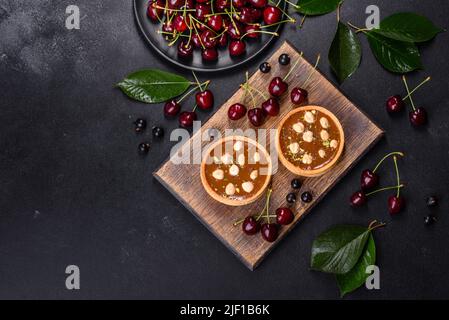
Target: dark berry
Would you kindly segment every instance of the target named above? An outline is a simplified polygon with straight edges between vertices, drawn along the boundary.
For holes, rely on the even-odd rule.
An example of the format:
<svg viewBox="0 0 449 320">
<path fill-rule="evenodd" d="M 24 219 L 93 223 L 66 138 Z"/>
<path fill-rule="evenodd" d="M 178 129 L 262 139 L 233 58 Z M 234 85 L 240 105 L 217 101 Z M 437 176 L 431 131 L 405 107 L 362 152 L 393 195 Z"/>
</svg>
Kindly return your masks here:
<svg viewBox="0 0 449 320">
<path fill-rule="evenodd" d="M 236 22 L 229 25 L 227 32 L 230 38 L 234 40 L 238 40 L 243 35 L 244 31 L 244 30 L 243 26 L 239 23 Z"/>
<path fill-rule="evenodd" d="M 434 196 L 430 196 L 426 199 L 426 203 L 428 207 L 434 207 L 438 205 L 438 199 Z"/>
<path fill-rule="evenodd" d="M 238 40 L 232 40 L 229 45 L 229 52 L 231 57 L 239 56 L 244 54 L 246 50 L 246 45 L 244 41 Z"/>
<path fill-rule="evenodd" d="M 138 150 L 139 154 L 144 155 L 148 153 L 150 148 L 150 144 L 145 142 L 138 144 Z"/>
<path fill-rule="evenodd" d="M 202 51 L 202 58 L 207 61 L 214 61 L 218 59 L 218 51 L 214 48 L 207 48 Z"/>
<path fill-rule="evenodd" d="M 388 199 L 388 209 L 390 214 L 393 215 L 397 214 L 400 212 L 401 212 L 405 205 L 405 201 L 403 197 L 391 196 Z"/>
<path fill-rule="evenodd" d="M 223 20 L 221 15 L 215 15 L 210 17 L 207 23 L 210 28 L 217 32 L 221 30 L 223 26 Z"/>
<path fill-rule="evenodd" d="M 271 98 L 264 102 L 263 102 L 261 106 L 267 115 L 272 116 L 276 116 L 279 114 L 280 110 L 280 106 L 277 100 L 273 98 Z"/>
<path fill-rule="evenodd" d="M 172 117 L 176 116 L 179 112 L 181 107 L 179 103 L 178 104 L 176 100 L 171 100 L 167 102 L 166 102 L 164 106 L 164 115 L 168 117 Z"/>
<path fill-rule="evenodd" d="M 196 102 L 199 108 L 203 110 L 211 109 L 214 103 L 214 98 L 213 93 L 209 90 L 203 90 L 205 91 L 198 92 L 195 97 L 196 98 Z"/>
<path fill-rule="evenodd" d="M 179 123 L 181 127 L 187 128 L 192 127 L 193 123 L 197 118 L 197 116 L 195 112 L 193 111 L 185 111 L 181 113 L 179 117 Z"/>
<path fill-rule="evenodd" d="M 175 17 L 173 22 L 174 26 L 174 27 L 178 32 L 182 33 L 187 30 L 189 22 L 189 18 L 182 15 L 179 15 Z"/>
<path fill-rule="evenodd" d="M 206 16 L 207 15 L 211 13 L 211 9 L 209 5 L 202 3 L 197 3 L 195 6 L 195 16 L 198 20 L 203 21 L 205 20 Z"/>
<path fill-rule="evenodd" d="M 288 84 L 285 82 L 279 77 L 275 77 L 270 82 L 268 90 L 271 95 L 275 97 L 279 97 L 284 93 L 286 92 L 288 88 Z"/>
<path fill-rule="evenodd" d="M 279 8 L 272 6 L 268 5 L 270 6 L 266 6 L 263 12 L 263 17 L 265 24 L 270 25 L 276 23 L 280 21 L 282 16 L 282 12 Z"/>
<path fill-rule="evenodd" d="M 284 66 L 289 64 L 290 62 L 290 58 L 288 54 L 281 54 L 278 59 L 278 61 L 281 65 L 285 65 Z"/>
<path fill-rule="evenodd" d="M 144 131 L 147 125 L 147 124 L 146 120 L 138 118 L 134 123 L 135 125 L 135 130 L 138 134 L 139 133 L 143 131 Z"/>
<path fill-rule="evenodd" d="M 193 53 L 193 49 L 192 40 L 189 44 L 187 40 L 183 40 L 179 42 L 178 47 L 178 56 L 180 56 L 182 58 L 188 58 L 192 56 Z"/>
<path fill-rule="evenodd" d="M 378 185 L 379 181 L 379 176 L 371 170 L 367 169 L 363 171 L 362 170 L 361 179 L 361 187 L 364 191 L 372 189 Z"/>
<path fill-rule="evenodd" d="M 264 63 L 260 64 L 259 68 L 262 73 L 269 73 L 271 71 L 271 67 L 269 63 L 267 62 L 262 62 Z"/>
<path fill-rule="evenodd" d="M 292 89 L 290 97 L 293 104 L 298 105 L 304 103 L 307 99 L 308 95 L 308 91 L 304 89 L 296 87 Z"/>
<path fill-rule="evenodd" d="M 292 180 L 291 183 L 291 187 L 294 189 L 300 189 L 302 185 L 301 180 L 297 178 L 296 178 Z"/>
<path fill-rule="evenodd" d="M 293 193 L 288 193 L 286 197 L 286 199 L 287 203 L 292 204 L 296 202 L 296 194 L 292 192 Z"/>
<path fill-rule="evenodd" d="M 278 224 L 283 225 L 287 225 L 291 223 L 294 219 L 294 215 L 290 209 L 286 207 L 281 207 L 283 208 L 278 208 L 276 211 L 276 220 Z"/>
<path fill-rule="evenodd" d="M 355 192 L 350 198 L 350 203 L 352 207 L 360 207 L 364 205 L 366 203 L 367 199 L 367 198 L 364 192 L 362 191 L 357 191 L 359 192 Z"/>
<path fill-rule="evenodd" d="M 266 223 L 262 225 L 261 231 L 263 239 L 264 239 L 269 242 L 273 242 L 277 239 L 278 235 L 278 228 L 276 224 L 272 223 Z"/>
<path fill-rule="evenodd" d="M 421 107 L 417 108 L 416 109 L 416 110 L 410 112 L 409 115 L 409 119 L 413 126 L 418 127 L 423 125 L 426 124 L 427 120 L 427 113 L 425 109 Z"/>
<path fill-rule="evenodd" d="M 248 111 L 248 118 L 250 122 L 253 126 L 258 127 L 264 124 L 266 118 L 266 114 L 264 110 L 261 108 L 253 108 Z"/>
<path fill-rule="evenodd" d="M 254 7 L 258 8 L 262 8 L 266 7 L 266 6 L 268 2 L 268 0 L 249 0 L 249 3 Z"/>
<path fill-rule="evenodd" d="M 429 215 L 425 217 L 424 220 L 424 224 L 428 226 L 434 224 L 432 223 L 436 222 L 436 220 L 435 216 L 431 215 Z"/>
<path fill-rule="evenodd" d="M 308 203 L 312 201 L 313 200 L 313 196 L 312 195 L 309 191 L 306 191 L 301 194 L 301 199 L 304 203 Z"/>
<path fill-rule="evenodd" d="M 212 31 L 208 29 L 204 31 L 203 31 L 200 36 L 202 44 L 203 44 L 205 48 L 215 48 L 215 47 L 217 44 L 217 40 L 216 36 L 213 31 Z"/>
<path fill-rule="evenodd" d="M 231 105 L 228 110 L 228 115 L 229 119 L 234 120 L 238 120 L 244 117 L 247 111 L 247 109 L 244 105 L 239 103 L 234 103 L 236 104 Z"/>
<path fill-rule="evenodd" d="M 405 104 L 401 96 L 397 95 L 395 95 L 388 98 L 386 104 L 386 108 L 387 112 L 392 113 L 397 113 L 403 110 L 405 105 Z"/>
<path fill-rule="evenodd" d="M 245 234 L 249 235 L 253 235 L 257 233 L 259 231 L 260 227 L 259 223 L 253 216 L 250 216 L 246 217 L 242 224 L 242 230 Z"/>
<path fill-rule="evenodd" d="M 152 129 L 152 133 L 155 138 L 162 138 L 164 134 L 164 129 L 160 127 L 156 126 L 155 125 Z"/>
</svg>

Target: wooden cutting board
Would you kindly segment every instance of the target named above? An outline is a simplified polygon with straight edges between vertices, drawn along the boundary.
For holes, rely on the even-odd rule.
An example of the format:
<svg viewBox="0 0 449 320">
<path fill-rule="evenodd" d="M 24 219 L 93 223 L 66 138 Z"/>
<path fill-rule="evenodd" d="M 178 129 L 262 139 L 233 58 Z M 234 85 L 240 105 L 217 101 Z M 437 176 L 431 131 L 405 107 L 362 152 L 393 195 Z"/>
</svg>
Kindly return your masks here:
<svg viewBox="0 0 449 320">
<path fill-rule="evenodd" d="M 297 224 L 349 170 L 362 156 L 371 147 L 383 136 L 383 131 L 375 124 L 317 70 L 311 77 L 306 87 L 309 93 L 309 104 L 324 106 L 335 114 L 343 126 L 345 134 L 345 148 L 342 158 L 331 171 L 320 177 L 304 179 L 302 188 L 298 193 L 298 200 L 294 206 L 295 219 L 293 223 L 281 228 L 278 240 L 273 243 L 265 242 L 260 235 L 250 236 L 243 234 L 240 227 L 234 227 L 233 222 L 251 213 L 258 214 L 264 206 L 265 201 L 264 196 L 252 204 L 242 207 L 232 207 L 221 204 L 210 197 L 203 188 L 200 179 L 200 164 L 174 164 L 168 159 L 153 175 L 249 268 L 253 270 L 267 255 Z M 251 85 L 266 93 L 271 77 L 285 75 L 289 68 L 278 64 L 277 59 L 281 53 L 288 53 L 291 58 L 291 66 L 297 59 L 301 59 L 288 81 L 290 89 L 303 83 L 313 66 L 299 55 L 298 51 L 289 43 L 285 41 L 268 61 L 273 68 L 267 75 L 257 71 L 250 79 Z M 229 106 L 243 100 L 243 91 L 236 88 L 234 95 L 218 109 L 216 113 L 202 126 L 201 130 L 193 134 L 191 141 L 205 130 L 214 128 L 224 134 L 225 129 L 252 128 L 246 117 L 238 121 L 228 120 L 227 111 Z M 285 169 L 279 161 L 277 173 L 272 178 L 273 195 L 271 199 L 270 212 L 281 206 L 285 206 L 285 197 L 290 191 L 290 181 L 295 176 Z M 276 128 L 282 117 L 292 109 L 289 94 L 285 94 L 281 100 L 281 114 L 277 117 L 271 118 L 260 128 Z M 312 191 L 313 201 L 306 205 L 299 200 L 302 191 Z M 256 97 L 258 107 L 262 101 L 262 97 Z M 242 82 L 244 82 L 244 72 L 242 72 Z M 248 101 L 247 106 L 252 106 Z M 206 145 L 208 141 L 201 144 Z"/>
</svg>

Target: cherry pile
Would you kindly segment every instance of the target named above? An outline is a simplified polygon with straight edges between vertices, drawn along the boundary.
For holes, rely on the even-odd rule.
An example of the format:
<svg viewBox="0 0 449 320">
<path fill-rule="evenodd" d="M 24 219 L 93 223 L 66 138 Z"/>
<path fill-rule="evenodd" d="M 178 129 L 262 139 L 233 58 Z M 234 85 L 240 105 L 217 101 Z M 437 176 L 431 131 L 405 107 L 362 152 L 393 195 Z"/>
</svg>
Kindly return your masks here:
<svg viewBox="0 0 449 320">
<path fill-rule="evenodd" d="M 403 76 L 402 79 L 407 92 L 407 95 L 403 98 L 399 95 L 394 95 L 388 98 L 386 104 L 386 109 L 388 113 L 392 114 L 396 114 L 401 112 L 405 108 L 405 104 L 404 100 L 409 99 L 412 109 L 409 113 L 409 120 L 414 127 L 419 127 L 425 125 L 427 122 L 427 114 L 426 110 L 422 107 L 415 107 L 414 100 L 413 102 L 412 94 L 424 84 L 429 81 L 430 81 L 431 77 L 428 77 L 425 79 L 412 90 L 410 92 L 407 81 L 405 76 Z"/>
<path fill-rule="evenodd" d="M 196 81 L 196 85 L 190 90 L 177 100 L 173 99 L 166 102 L 164 106 L 164 115 L 168 118 L 173 118 L 180 114 L 178 119 L 180 127 L 188 128 L 192 127 L 193 123 L 197 118 L 196 109 L 199 108 L 202 110 L 208 110 L 212 108 L 214 104 L 214 96 L 211 90 L 207 89 L 210 82 L 209 80 L 205 82 L 200 83 L 194 72 L 193 75 Z M 200 90 L 195 94 L 195 105 L 191 111 L 184 111 L 180 113 L 181 109 L 181 102 L 183 101 L 196 90 Z"/>
<path fill-rule="evenodd" d="M 179 57 L 184 59 L 191 58 L 195 48 L 200 49 L 203 61 L 214 61 L 218 59 L 220 54 L 218 48 L 227 48 L 231 57 L 242 56 L 246 51 L 246 40 L 257 39 L 264 33 L 278 36 L 275 32 L 265 31 L 266 28 L 288 22 L 296 22 L 279 6 L 280 1 L 275 4 L 265 0 L 149 0 L 147 15 L 152 22 L 161 24 L 159 32 L 168 42 L 168 47 L 177 44 Z M 282 21 L 284 15 L 288 18 Z"/>
<path fill-rule="evenodd" d="M 234 227 L 240 224 L 242 225 L 242 231 L 247 235 L 254 235 L 260 232 L 263 239 L 269 242 L 273 242 L 278 238 L 280 226 L 285 226 L 291 224 L 294 219 L 294 215 L 291 209 L 287 206 L 277 208 L 274 215 L 269 213 L 270 201 L 272 190 L 270 187 L 267 193 L 267 197 L 265 205 L 262 211 L 257 216 L 251 215 L 234 223 Z M 312 201 L 312 196 L 310 192 L 306 191 L 301 194 L 302 201 L 306 203 Z M 299 179 L 293 179 L 291 183 L 293 189 L 297 190 L 301 188 L 302 184 Z M 286 199 L 289 204 L 293 204 L 296 200 L 296 194 L 292 192 L 287 195 Z M 289 197 L 291 197 L 294 196 L 294 201 L 289 201 Z M 277 222 L 271 222 L 275 220 Z M 262 224 L 261 221 L 265 221 Z"/>
<path fill-rule="evenodd" d="M 248 110 L 244 103 L 235 103 L 230 106 L 228 110 L 228 118 L 234 121 L 241 120 L 246 114 L 249 121 L 253 126 L 258 127 L 264 124 L 266 120 L 269 116 L 274 117 L 279 115 L 280 111 L 280 104 L 278 99 L 282 97 L 288 89 L 287 79 L 292 73 L 304 53 L 301 52 L 300 57 L 290 69 L 286 75 L 282 78 L 278 76 L 272 78 L 270 82 L 267 90 L 270 96 L 249 84 L 248 73 L 246 71 L 246 79 L 245 83 L 239 86 L 244 90 L 244 99 L 249 96 L 252 103 L 252 108 Z M 308 92 L 305 88 L 313 72 L 316 68 L 320 59 L 319 55 L 314 67 L 300 87 L 296 87 L 291 90 L 290 97 L 292 104 L 296 105 L 300 105 L 306 102 L 308 97 Z M 284 67 L 290 64 L 290 58 L 288 54 L 284 53 L 279 56 L 278 63 Z M 264 62 L 258 67 L 262 73 L 269 73 L 271 70 L 271 66 L 268 62 Z M 256 96 L 260 96 L 263 102 L 257 108 Z"/>
<path fill-rule="evenodd" d="M 350 196 L 350 204 L 354 207 L 361 207 L 366 203 L 369 196 L 376 194 L 380 192 L 393 189 L 396 190 L 396 195 L 391 195 L 388 199 L 388 210 L 391 215 L 395 215 L 402 211 L 405 206 L 405 201 L 404 197 L 400 196 L 400 189 L 405 186 L 401 184 L 397 162 L 397 157 L 404 157 L 403 153 L 399 152 L 391 152 L 383 157 L 377 164 L 373 170 L 369 169 L 363 170 L 361 176 L 361 189 Z M 384 187 L 379 189 L 373 190 L 375 188 L 379 185 L 380 178 L 377 171 L 383 162 L 389 157 L 393 157 L 397 183 L 395 186 Z"/>
</svg>

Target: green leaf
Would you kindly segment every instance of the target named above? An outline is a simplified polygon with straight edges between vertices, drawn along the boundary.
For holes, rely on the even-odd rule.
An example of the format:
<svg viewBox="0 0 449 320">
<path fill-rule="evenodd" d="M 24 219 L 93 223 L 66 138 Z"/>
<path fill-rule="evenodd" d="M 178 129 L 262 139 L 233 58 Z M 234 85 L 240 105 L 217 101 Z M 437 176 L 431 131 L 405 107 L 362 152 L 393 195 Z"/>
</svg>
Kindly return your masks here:
<svg viewBox="0 0 449 320">
<path fill-rule="evenodd" d="M 373 31 L 366 32 L 366 33 L 372 52 L 380 64 L 389 71 L 397 73 L 406 73 L 422 67 L 420 59 L 420 55 L 417 47 L 413 43 L 400 41 L 385 37 Z"/>
<path fill-rule="evenodd" d="M 147 103 L 159 103 L 173 98 L 185 92 L 190 85 L 190 81 L 183 77 L 178 75 L 159 70 L 152 69 L 148 70 L 140 70 L 129 75 L 123 80 L 116 85 L 127 95 L 133 99 Z"/>
<path fill-rule="evenodd" d="M 337 30 L 333 40 L 328 54 L 328 58 L 332 69 L 337 76 L 340 82 L 342 82 L 356 71 L 360 63 L 362 54 L 360 42 L 354 32 L 349 27 L 342 23 L 338 22 Z"/>
<path fill-rule="evenodd" d="M 343 274 L 349 272 L 357 262 L 362 253 L 370 233 L 370 231 L 365 227 L 350 225 L 340 225 L 332 228 L 318 236 L 314 241 L 312 246 L 311 263 L 311 267 L 312 269 L 328 273 Z"/>
<path fill-rule="evenodd" d="M 374 29 L 375 32 L 389 38 L 401 41 L 410 42 L 422 42 L 430 40 L 435 37 L 438 33 L 443 31 L 442 29 L 435 26 L 430 20 L 423 16 L 413 13 L 403 12 L 405 13 L 400 13 L 394 14 L 384 19 L 380 24 L 379 29 Z"/>
<path fill-rule="evenodd" d="M 298 0 L 296 10 L 302 14 L 311 16 L 320 15 L 324 14 L 329 13 L 337 9 L 338 5 L 344 0 Z"/>
<path fill-rule="evenodd" d="M 348 273 L 336 275 L 337 283 L 342 297 L 346 294 L 351 292 L 358 288 L 365 283 L 367 277 L 366 268 L 371 265 L 375 265 L 376 255 L 376 248 L 374 239 L 371 233 L 369 238 L 362 254 L 357 263 Z"/>
</svg>

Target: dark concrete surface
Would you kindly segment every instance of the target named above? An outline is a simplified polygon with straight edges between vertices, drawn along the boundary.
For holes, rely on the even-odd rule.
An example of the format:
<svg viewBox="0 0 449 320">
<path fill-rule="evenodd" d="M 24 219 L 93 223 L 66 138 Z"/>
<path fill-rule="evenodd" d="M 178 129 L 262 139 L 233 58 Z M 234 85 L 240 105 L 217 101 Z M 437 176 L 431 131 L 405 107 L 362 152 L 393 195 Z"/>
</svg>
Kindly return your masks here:
<svg viewBox="0 0 449 320">
<path fill-rule="evenodd" d="M 366 41 L 362 38 L 363 60 L 358 72 L 341 86 L 341 90 L 386 130 L 386 136 L 325 198 L 301 224 L 276 248 L 256 271 L 251 272 L 154 179 L 151 174 L 168 156 L 172 145 L 166 136 L 163 142 L 153 142 L 150 154 L 145 159 L 136 155 L 136 146 L 143 140 L 151 140 L 150 129 L 138 137 L 133 131 L 132 121 L 139 116 L 149 119 L 149 125 L 160 124 L 168 132 L 177 126 L 176 121 L 163 120 L 162 105 L 144 105 L 130 100 L 112 86 L 131 71 L 149 67 L 190 74 L 169 64 L 153 52 L 137 31 L 130 1 L 43 1 L 0 0 L 0 298 L 118 298 L 331 299 L 338 298 L 338 290 L 332 276 L 309 271 L 310 248 L 314 237 L 334 224 L 347 223 L 367 224 L 372 218 L 389 222 L 387 227 L 375 233 L 382 288 L 376 291 L 360 289 L 347 299 L 414 298 L 449 298 L 449 207 L 448 203 L 449 165 L 448 33 L 440 34 L 435 40 L 421 47 L 424 69 L 409 76 L 412 85 L 429 75 L 433 76 L 432 82 L 415 95 L 416 103 L 427 108 L 430 120 L 426 130 L 413 130 L 405 114 L 392 120 L 384 110 L 386 96 L 404 92 L 400 77 L 387 72 L 376 63 Z M 348 196 L 357 189 L 360 170 L 373 165 L 382 155 L 391 150 L 403 150 L 407 156 L 399 165 L 406 184 L 407 210 L 392 220 L 386 211 L 386 194 L 379 196 L 363 210 L 352 210 L 348 205 Z M 335 28 L 335 13 L 320 17 L 307 19 L 301 32 L 290 26 L 285 27 L 280 38 L 259 58 L 247 66 L 252 71 L 287 38 L 313 60 L 317 52 L 326 56 Z M 367 4 L 379 4 L 382 17 L 398 11 L 414 11 L 430 17 L 437 26 L 448 27 L 449 5 L 446 1 L 389 1 L 347 0 L 342 10 L 342 19 L 363 26 Z M 234 92 L 243 79 L 243 69 L 210 76 L 218 107 Z M 81 290 L 71 292 L 65 288 L 65 266 L 75 264 L 81 268 Z M 81 7 L 81 30 L 67 30 L 64 25 L 66 6 L 72 4 Z M 423 217 L 430 212 L 423 199 L 434 193 L 442 200 L 434 211 L 439 221 L 428 229 L 423 224 Z M 385 182 L 395 182 L 392 163 L 382 170 Z M 334 81 L 327 60 L 323 59 L 320 69 Z M 206 119 L 213 113 L 200 113 L 200 119 Z"/>
</svg>

